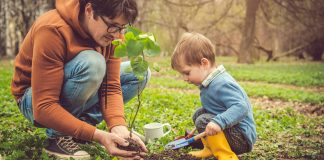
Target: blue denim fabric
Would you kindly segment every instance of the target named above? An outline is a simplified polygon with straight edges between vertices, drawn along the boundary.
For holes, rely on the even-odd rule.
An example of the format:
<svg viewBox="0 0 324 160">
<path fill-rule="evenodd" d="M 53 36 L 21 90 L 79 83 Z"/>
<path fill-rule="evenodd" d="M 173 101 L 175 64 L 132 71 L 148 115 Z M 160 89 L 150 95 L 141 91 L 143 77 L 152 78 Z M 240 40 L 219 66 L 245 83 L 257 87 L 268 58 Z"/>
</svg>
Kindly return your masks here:
<svg viewBox="0 0 324 160">
<path fill-rule="evenodd" d="M 231 75 L 225 71 L 224 72 L 215 77 L 209 85 L 205 87 L 200 86 L 200 97 L 203 108 L 209 113 L 216 115 L 215 117 L 210 120 L 216 123 L 224 130 L 224 129 L 233 127 L 234 125 L 238 125 L 240 130 L 248 141 L 251 149 L 256 140 L 256 127 L 255 122 L 253 116 L 252 107 L 250 103 L 247 95 L 243 88 L 239 85 Z"/>
<path fill-rule="evenodd" d="M 74 59 L 64 65 L 64 84 L 61 91 L 60 103 L 66 110 L 79 119 L 93 125 L 100 123 L 103 119 L 99 103 L 98 90 L 106 73 L 106 66 L 104 57 L 98 52 L 90 50 L 80 52 Z M 130 61 L 121 63 L 120 77 L 123 96 L 124 103 L 126 103 L 138 94 L 138 84 L 139 88 L 141 92 L 145 87 L 150 78 L 150 69 L 147 73 L 147 79 L 140 82 L 133 73 L 127 72 L 127 68 L 130 67 Z M 28 88 L 20 100 L 18 105 L 21 113 L 31 122 L 34 123 L 34 120 L 32 106 L 32 88 Z M 48 137 L 56 137 L 64 134 L 50 128 L 46 128 L 46 133 Z"/>
</svg>

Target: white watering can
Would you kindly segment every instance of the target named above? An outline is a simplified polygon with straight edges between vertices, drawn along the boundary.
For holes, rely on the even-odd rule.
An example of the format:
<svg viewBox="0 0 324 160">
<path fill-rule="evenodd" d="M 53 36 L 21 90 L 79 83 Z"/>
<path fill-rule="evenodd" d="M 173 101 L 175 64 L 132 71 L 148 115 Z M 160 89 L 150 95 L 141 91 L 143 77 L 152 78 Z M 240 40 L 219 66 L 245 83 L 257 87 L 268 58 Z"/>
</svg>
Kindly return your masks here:
<svg viewBox="0 0 324 160">
<path fill-rule="evenodd" d="M 139 136 L 142 141 L 146 142 L 153 141 L 157 139 L 161 138 L 165 136 L 171 132 L 171 125 L 168 123 L 163 123 L 165 124 L 159 123 L 151 123 L 144 125 L 144 136 L 137 132 L 133 130 L 132 131 L 135 135 Z M 167 127 L 167 131 L 165 133 L 164 131 L 164 127 Z"/>
</svg>

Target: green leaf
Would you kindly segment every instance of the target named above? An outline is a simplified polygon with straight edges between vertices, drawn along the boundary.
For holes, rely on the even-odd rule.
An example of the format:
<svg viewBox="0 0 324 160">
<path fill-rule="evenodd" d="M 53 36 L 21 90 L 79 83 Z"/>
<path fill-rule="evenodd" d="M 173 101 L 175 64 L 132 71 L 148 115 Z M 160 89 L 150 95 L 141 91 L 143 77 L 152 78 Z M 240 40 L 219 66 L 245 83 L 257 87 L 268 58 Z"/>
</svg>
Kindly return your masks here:
<svg viewBox="0 0 324 160">
<path fill-rule="evenodd" d="M 143 43 L 140 41 L 136 41 L 132 39 L 131 39 L 126 42 L 126 43 L 128 55 L 130 57 L 134 57 L 142 54 L 144 47 Z"/>
<path fill-rule="evenodd" d="M 132 32 L 127 32 L 125 35 L 126 42 L 127 40 L 131 40 L 136 39 L 134 33 Z"/>
<path fill-rule="evenodd" d="M 150 39 L 150 40 L 155 42 L 156 41 L 154 35 L 151 33 L 147 33 L 143 34 L 140 34 L 139 37 L 141 39 L 146 39 L 146 38 Z"/>
<path fill-rule="evenodd" d="M 119 57 L 117 58 L 123 57 L 127 55 L 127 51 L 126 46 L 125 44 L 120 44 L 122 45 L 119 45 L 115 48 L 114 53 L 114 57 Z"/>
<path fill-rule="evenodd" d="M 116 39 L 112 41 L 112 44 L 116 46 L 122 43 L 122 40 L 120 39 Z"/>
<path fill-rule="evenodd" d="M 156 42 L 152 41 L 149 39 L 148 39 L 146 43 L 146 49 L 145 47 L 144 53 L 150 56 L 154 56 L 158 55 L 161 51 L 160 47 L 159 46 Z"/>
<path fill-rule="evenodd" d="M 125 69 L 125 73 L 129 73 L 133 72 L 132 68 L 133 67 L 129 66 Z"/>
<path fill-rule="evenodd" d="M 146 72 L 148 68 L 148 62 L 144 60 L 142 56 L 138 56 L 136 57 L 131 59 L 131 66 L 135 75 L 139 80 L 143 80 L 144 79 L 144 75 Z"/>
<path fill-rule="evenodd" d="M 156 63 L 153 63 L 153 69 L 157 72 L 161 71 L 160 70 L 160 65 L 159 67 L 158 63 L 154 62 Z"/>
<path fill-rule="evenodd" d="M 133 33 L 134 36 L 139 36 L 137 35 L 141 34 L 142 31 L 132 26 L 128 26 L 127 29 L 127 34 L 129 32 Z"/>
</svg>

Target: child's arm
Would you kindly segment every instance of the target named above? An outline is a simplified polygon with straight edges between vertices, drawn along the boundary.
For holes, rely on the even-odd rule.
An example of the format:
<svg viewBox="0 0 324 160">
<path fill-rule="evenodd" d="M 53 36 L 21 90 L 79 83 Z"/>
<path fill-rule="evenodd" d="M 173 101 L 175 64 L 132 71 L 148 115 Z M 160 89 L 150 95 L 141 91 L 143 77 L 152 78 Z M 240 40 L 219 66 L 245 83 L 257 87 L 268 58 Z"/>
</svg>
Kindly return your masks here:
<svg viewBox="0 0 324 160">
<path fill-rule="evenodd" d="M 249 104 L 248 99 L 244 97 L 244 91 L 241 90 L 237 84 L 231 83 L 224 83 L 217 91 L 217 97 L 221 100 L 219 101 L 223 102 L 227 110 L 223 113 L 219 114 L 212 119 L 212 121 L 218 124 L 221 128 L 223 130 L 226 128 L 232 127 L 242 120 L 248 114 L 249 108 Z"/>
</svg>

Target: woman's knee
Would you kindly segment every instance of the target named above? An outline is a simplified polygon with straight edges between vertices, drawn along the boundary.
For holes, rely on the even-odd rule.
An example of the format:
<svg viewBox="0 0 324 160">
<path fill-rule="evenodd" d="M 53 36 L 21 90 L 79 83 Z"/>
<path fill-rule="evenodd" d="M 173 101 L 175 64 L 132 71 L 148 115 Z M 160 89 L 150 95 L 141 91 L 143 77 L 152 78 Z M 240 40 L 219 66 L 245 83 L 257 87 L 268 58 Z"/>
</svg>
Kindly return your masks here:
<svg viewBox="0 0 324 160">
<path fill-rule="evenodd" d="M 88 73 L 89 81 L 91 81 L 101 83 L 102 80 L 106 72 L 106 62 L 104 56 L 99 53 L 95 51 L 91 50 L 87 50 L 80 52 L 80 56 L 82 56 L 83 64 L 84 69 L 85 67 L 86 73 L 87 75 Z"/>
<path fill-rule="evenodd" d="M 141 85 L 140 89 L 141 87 L 141 91 L 144 90 L 144 89 L 147 85 L 150 80 L 151 76 L 151 71 L 149 67 L 146 72 L 145 72 L 143 76 L 144 76 L 144 77 L 143 81 L 139 82 L 141 83 L 140 87 Z"/>
</svg>

